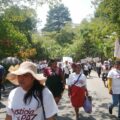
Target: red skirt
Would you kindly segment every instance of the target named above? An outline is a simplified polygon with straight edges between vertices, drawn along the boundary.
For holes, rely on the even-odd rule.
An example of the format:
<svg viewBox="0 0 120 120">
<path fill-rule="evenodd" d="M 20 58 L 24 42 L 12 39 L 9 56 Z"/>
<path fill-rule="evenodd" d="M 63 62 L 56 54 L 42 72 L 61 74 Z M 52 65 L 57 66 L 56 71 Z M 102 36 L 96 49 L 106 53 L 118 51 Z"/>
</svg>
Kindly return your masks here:
<svg viewBox="0 0 120 120">
<path fill-rule="evenodd" d="M 73 108 L 74 107 L 78 108 L 83 106 L 85 99 L 85 95 L 86 89 L 84 88 L 73 85 L 73 86 L 70 87 L 70 97 Z"/>
</svg>

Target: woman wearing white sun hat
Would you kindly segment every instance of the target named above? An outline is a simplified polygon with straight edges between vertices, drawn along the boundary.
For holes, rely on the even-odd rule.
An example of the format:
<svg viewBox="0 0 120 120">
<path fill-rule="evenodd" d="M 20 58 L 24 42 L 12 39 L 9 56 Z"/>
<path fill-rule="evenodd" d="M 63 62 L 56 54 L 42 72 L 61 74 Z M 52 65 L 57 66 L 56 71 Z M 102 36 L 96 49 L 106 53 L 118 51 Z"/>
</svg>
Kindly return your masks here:
<svg viewBox="0 0 120 120">
<path fill-rule="evenodd" d="M 18 85 L 20 86 L 16 88 L 11 91 L 8 98 L 8 102 L 6 119 L 4 120 L 55 120 L 54 116 L 58 111 L 58 109 L 53 97 L 53 96 L 49 90 L 44 86 L 44 83 L 46 79 L 43 75 L 44 74 L 37 74 L 37 68 L 35 64 L 31 62 L 26 61 L 26 62 L 21 63 L 18 69 L 14 71 L 10 71 L 6 78 L 14 84 Z"/>
</svg>

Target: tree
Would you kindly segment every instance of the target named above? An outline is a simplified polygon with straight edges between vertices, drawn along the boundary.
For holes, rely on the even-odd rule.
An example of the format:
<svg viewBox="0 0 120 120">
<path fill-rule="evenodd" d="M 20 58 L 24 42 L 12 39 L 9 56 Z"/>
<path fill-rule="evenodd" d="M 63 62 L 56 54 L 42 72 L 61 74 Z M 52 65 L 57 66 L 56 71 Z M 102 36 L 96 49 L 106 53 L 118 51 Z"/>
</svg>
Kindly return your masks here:
<svg viewBox="0 0 120 120">
<path fill-rule="evenodd" d="M 120 3 L 119 5 L 120 0 L 102 0 L 98 6 L 98 8 L 96 10 L 95 16 L 97 17 L 101 17 L 108 20 L 113 24 L 114 24 L 114 30 L 119 36 L 120 32 L 120 11 L 119 13 L 120 9 Z"/>
<path fill-rule="evenodd" d="M 14 25 L 17 30 L 18 28 L 20 32 L 24 34 L 25 34 L 26 37 L 29 43 L 32 45 L 32 40 L 31 36 L 32 32 L 36 30 L 36 22 L 37 24 L 36 16 L 36 12 L 32 9 L 26 7 L 20 8 L 16 6 L 13 6 L 11 7 L 7 9 L 6 9 L 2 17 L 7 20 Z"/>
<path fill-rule="evenodd" d="M 69 12 L 67 7 L 66 7 L 62 4 L 58 4 L 58 5 L 53 6 L 55 7 L 51 7 L 49 13 L 48 11 L 47 22 L 44 28 L 43 27 L 43 31 L 49 31 L 47 32 L 54 31 L 59 31 L 69 22 L 71 22 L 71 20 Z"/>
<path fill-rule="evenodd" d="M 49 5 L 53 5 L 60 2 L 62 0 L 0 0 L 0 11 L 4 11 L 5 9 L 14 5 L 17 6 L 28 6 L 28 4 L 34 6 L 42 5 L 43 4 L 48 3 Z"/>
<path fill-rule="evenodd" d="M 75 34 L 74 33 L 74 29 L 73 29 L 71 24 L 67 24 L 59 31 L 61 32 L 57 33 L 56 32 L 55 39 L 61 46 L 65 46 L 67 44 L 72 44 L 73 43 L 72 39 L 73 41 Z M 54 37 L 54 36 L 53 35 L 53 37 Z"/>
<path fill-rule="evenodd" d="M 18 56 L 21 58 L 33 58 L 38 55 L 39 51 L 41 51 L 41 49 L 44 53 L 44 47 L 43 49 L 40 45 L 42 44 L 35 44 L 33 41 L 32 36 L 33 32 L 36 32 L 36 22 L 38 22 L 36 19 L 36 15 L 35 11 L 32 7 L 38 6 L 36 5 L 41 5 L 45 3 L 49 3 L 47 4 L 51 5 L 55 4 L 57 1 L 61 1 L 59 0 L 35 0 L 37 1 L 31 0 L 0 0 L 0 39 L 0 58 L 1 58 L 9 56 Z M 41 54 L 43 55 L 39 57 L 44 57 L 45 54 Z M 32 6 L 28 6 L 31 4 L 32 4 Z M 27 4 L 24 4 L 22 3 L 26 3 Z M 6 48 L 7 46 L 7 50 Z"/>
<path fill-rule="evenodd" d="M 12 24 L 6 20 L 2 19 L 0 19 L 0 29 L 1 27 L 0 32 L 0 56 L 1 54 L 0 58 L 3 58 L 9 56 L 13 56 L 17 55 L 18 51 L 20 50 L 21 46 L 28 46 L 28 43 L 26 39 L 25 35 L 18 31 L 20 30 L 14 28 L 16 27 L 12 26 L 14 25 Z"/>
<path fill-rule="evenodd" d="M 31 36 L 33 31 L 35 31 L 36 26 L 35 11 L 33 9 L 25 8 L 20 8 L 17 6 L 13 6 L 5 10 L 5 12 L 1 15 L 0 24 L 0 35 L 1 33 L 0 40 L 2 45 L 1 49 L 4 54 L 3 56 L 8 56 L 6 55 L 14 56 L 19 54 L 19 51 L 24 50 L 24 49 L 29 49 L 30 46 L 33 46 L 32 42 L 32 38 Z M 7 50 L 2 49 L 3 47 L 7 47 Z M 7 42 L 8 43 L 8 47 L 6 44 L 3 44 Z M 33 54 L 27 54 L 27 56 L 30 55 L 30 56 Z M 29 51 L 27 50 L 26 54 Z M 22 56 L 18 56 L 20 57 Z"/>
</svg>

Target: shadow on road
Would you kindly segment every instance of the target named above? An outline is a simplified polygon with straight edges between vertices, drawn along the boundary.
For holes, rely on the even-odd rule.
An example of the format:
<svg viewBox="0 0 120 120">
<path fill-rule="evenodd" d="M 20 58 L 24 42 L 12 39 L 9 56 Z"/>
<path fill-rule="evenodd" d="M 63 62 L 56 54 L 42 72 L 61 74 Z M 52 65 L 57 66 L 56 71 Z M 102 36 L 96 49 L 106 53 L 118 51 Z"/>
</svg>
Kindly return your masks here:
<svg viewBox="0 0 120 120">
<path fill-rule="evenodd" d="M 92 116 L 90 116 L 86 117 L 80 114 L 80 120 L 97 120 Z"/>
<path fill-rule="evenodd" d="M 108 119 L 107 120 L 109 119 L 110 120 L 120 120 L 120 119 L 117 118 L 117 116 L 109 114 L 108 109 L 108 103 L 103 103 L 99 105 L 98 106 L 95 112 L 97 113 L 95 114 L 101 117 L 99 118 L 103 118 L 104 120 Z M 91 119 L 89 120 L 93 120 L 95 119 Z M 107 112 L 106 113 L 106 111 L 107 111 Z"/>
<path fill-rule="evenodd" d="M 10 83 L 6 83 L 5 85 L 4 83 L 5 89 L 3 92 L 1 89 L 1 96 L 5 99 L 3 100 L 7 99 L 9 94 L 11 90 L 15 88 L 17 86 L 15 86 Z"/>
<path fill-rule="evenodd" d="M 57 116 L 57 120 L 74 120 L 70 118 L 65 116 L 66 117 L 62 116 Z"/>
<path fill-rule="evenodd" d="M 6 106 L 5 104 L 4 106 L 4 104 L 0 102 L 0 109 L 7 107 Z"/>
</svg>

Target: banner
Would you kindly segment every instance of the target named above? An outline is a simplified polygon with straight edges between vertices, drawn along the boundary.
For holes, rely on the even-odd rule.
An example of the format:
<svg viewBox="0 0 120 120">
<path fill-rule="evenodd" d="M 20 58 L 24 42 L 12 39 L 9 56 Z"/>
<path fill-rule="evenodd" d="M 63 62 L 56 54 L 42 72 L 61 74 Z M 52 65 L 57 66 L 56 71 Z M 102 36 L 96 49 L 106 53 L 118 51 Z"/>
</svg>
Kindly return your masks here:
<svg viewBox="0 0 120 120">
<path fill-rule="evenodd" d="M 63 63 L 66 61 L 70 62 L 68 63 L 73 63 L 73 61 L 72 57 L 66 57 L 68 56 L 64 57 L 63 58 Z"/>
<path fill-rule="evenodd" d="M 96 57 L 92 59 L 94 60 L 92 61 L 96 62 L 100 61 L 100 58 L 98 57 Z"/>
</svg>

